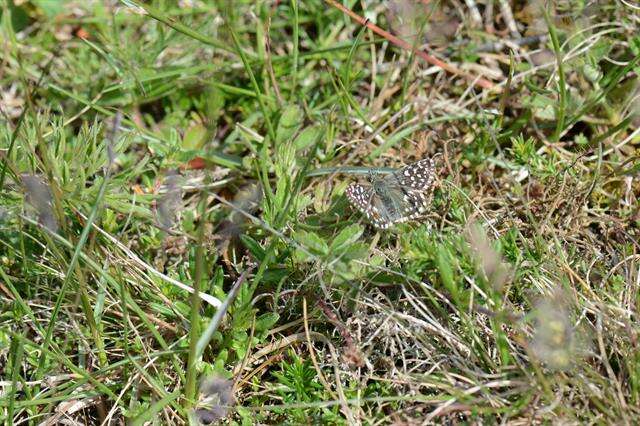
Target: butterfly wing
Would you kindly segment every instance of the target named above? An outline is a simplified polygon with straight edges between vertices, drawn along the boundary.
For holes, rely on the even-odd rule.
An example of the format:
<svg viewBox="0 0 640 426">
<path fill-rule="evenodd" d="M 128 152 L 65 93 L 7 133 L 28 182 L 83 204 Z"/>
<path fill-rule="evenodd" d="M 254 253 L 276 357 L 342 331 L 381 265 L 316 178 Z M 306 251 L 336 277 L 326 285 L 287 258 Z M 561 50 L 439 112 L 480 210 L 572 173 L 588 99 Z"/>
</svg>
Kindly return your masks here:
<svg viewBox="0 0 640 426">
<path fill-rule="evenodd" d="M 392 177 L 396 180 L 399 185 L 405 188 L 425 192 L 432 191 L 435 181 L 435 162 L 431 159 L 424 159 L 406 166 L 396 171 L 389 176 Z"/>
<path fill-rule="evenodd" d="M 409 165 L 381 178 L 374 180 L 371 187 L 365 187 L 359 184 L 352 184 L 346 189 L 346 194 L 351 204 L 364 214 L 378 228 L 385 229 L 394 224 L 414 219 L 422 215 L 427 209 L 431 199 L 435 182 L 435 165 L 432 159 L 424 159 Z"/>
<path fill-rule="evenodd" d="M 405 221 L 414 219 L 426 212 L 431 201 L 435 184 L 435 162 L 431 159 L 424 159 L 406 166 L 385 177 L 389 181 L 387 185 L 397 187 L 399 191 L 403 194 L 403 213 L 401 221 Z"/>
<path fill-rule="evenodd" d="M 366 216 L 369 221 L 375 226 L 382 229 L 388 228 L 391 224 L 388 219 L 388 212 L 383 201 L 376 193 L 373 187 L 366 187 L 356 183 L 352 183 L 346 189 L 345 194 L 350 203 L 358 210 Z"/>
</svg>

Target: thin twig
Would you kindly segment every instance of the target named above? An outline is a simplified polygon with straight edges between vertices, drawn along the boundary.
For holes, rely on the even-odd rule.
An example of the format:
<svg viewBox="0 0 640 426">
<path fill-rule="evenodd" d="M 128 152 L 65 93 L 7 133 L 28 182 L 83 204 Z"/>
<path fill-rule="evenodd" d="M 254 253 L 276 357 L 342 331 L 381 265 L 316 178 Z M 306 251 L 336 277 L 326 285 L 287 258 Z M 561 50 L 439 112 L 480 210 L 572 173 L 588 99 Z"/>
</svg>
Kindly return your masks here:
<svg viewBox="0 0 640 426">
<path fill-rule="evenodd" d="M 397 46 L 414 53 L 428 63 L 436 66 L 452 74 L 461 76 L 473 82 L 478 86 L 484 89 L 494 89 L 497 87 L 491 82 L 483 78 L 477 78 L 462 71 L 453 65 L 446 63 L 435 57 L 421 50 L 415 48 L 407 42 L 386 31 L 334 0 L 324 0 L 329 4 L 338 9 L 349 16 L 358 23 L 365 26 L 374 32 Z"/>
</svg>

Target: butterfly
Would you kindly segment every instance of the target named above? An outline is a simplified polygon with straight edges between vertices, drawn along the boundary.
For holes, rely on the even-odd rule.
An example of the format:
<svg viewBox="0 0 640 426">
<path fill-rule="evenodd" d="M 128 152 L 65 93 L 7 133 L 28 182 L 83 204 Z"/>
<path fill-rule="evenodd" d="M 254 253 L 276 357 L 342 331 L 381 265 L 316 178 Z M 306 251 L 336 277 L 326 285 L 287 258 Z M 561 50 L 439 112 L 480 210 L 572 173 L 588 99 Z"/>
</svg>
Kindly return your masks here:
<svg viewBox="0 0 640 426">
<path fill-rule="evenodd" d="M 368 185 L 353 183 L 348 186 L 345 193 L 350 203 L 367 217 L 377 228 L 386 229 L 394 224 L 416 219 L 426 211 L 430 202 L 435 184 L 435 162 L 431 159 L 423 159 L 385 175 L 372 174 Z"/>
</svg>

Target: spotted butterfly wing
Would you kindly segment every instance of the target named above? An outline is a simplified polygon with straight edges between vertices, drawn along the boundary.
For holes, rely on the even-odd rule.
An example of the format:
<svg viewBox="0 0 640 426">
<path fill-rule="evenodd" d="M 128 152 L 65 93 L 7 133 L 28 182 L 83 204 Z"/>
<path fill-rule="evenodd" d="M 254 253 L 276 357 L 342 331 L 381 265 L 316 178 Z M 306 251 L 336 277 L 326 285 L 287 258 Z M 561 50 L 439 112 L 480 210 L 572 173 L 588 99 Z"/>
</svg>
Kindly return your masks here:
<svg viewBox="0 0 640 426">
<path fill-rule="evenodd" d="M 403 216 L 403 204 L 401 192 L 383 189 L 379 188 L 380 180 L 369 186 L 365 186 L 358 184 L 350 184 L 346 191 L 346 194 L 351 204 L 364 214 L 373 225 L 379 228 L 384 229 L 401 220 Z"/>
<path fill-rule="evenodd" d="M 385 180 L 393 178 L 397 180 L 398 184 L 404 187 L 424 192 L 431 190 L 435 181 L 435 162 L 431 159 L 423 159 L 419 161 L 406 166 L 384 177 Z"/>
<path fill-rule="evenodd" d="M 398 188 L 403 194 L 406 205 L 405 212 L 407 215 L 406 220 L 414 219 L 427 211 L 433 192 L 435 181 L 435 162 L 431 159 L 424 159 L 406 166 L 383 178 L 386 184 Z"/>
<path fill-rule="evenodd" d="M 403 222 L 417 218 L 425 212 L 430 201 L 435 180 L 435 165 L 432 159 L 424 159 L 379 178 L 373 178 L 370 186 L 364 186 L 360 184 L 350 184 L 346 191 L 346 196 L 354 207 L 360 211 L 378 228 L 385 229 L 396 223 Z"/>
<path fill-rule="evenodd" d="M 378 228 L 385 228 L 386 221 L 384 219 L 378 209 L 376 201 L 377 197 L 372 186 L 364 186 L 356 183 L 352 183 L 347 188 L 345 192 L 348 199 L 353 206 L 362 213 Z"/>
</svg>

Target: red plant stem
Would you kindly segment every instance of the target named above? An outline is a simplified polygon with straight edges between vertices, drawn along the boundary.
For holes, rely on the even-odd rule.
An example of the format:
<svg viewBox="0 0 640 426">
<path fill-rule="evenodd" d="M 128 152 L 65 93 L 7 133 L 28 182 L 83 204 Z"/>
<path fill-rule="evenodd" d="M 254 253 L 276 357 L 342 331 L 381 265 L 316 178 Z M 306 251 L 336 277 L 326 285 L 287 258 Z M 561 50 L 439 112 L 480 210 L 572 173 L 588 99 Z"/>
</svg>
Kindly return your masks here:
<svg viewBox="0 0 640 426">
<path fill-rule="evenodd" d="M 469 80 L 473 81 L 475 85 L 485 89 L 490 89 L 495 88 L 494 84 L 488 80 L 470 75 L 462 71 L 453 65 L 446 63 L 435 57 L 428 54 L 422 50 L 416 49 L 407 42 L 386 31 L 342 5 L 334 0 L 324 0 L 329 4 L 345 13 L 358 23 L 367 27 L 377 34 L 399 47 L 413 52 L 428 63 L 441 68 L 450 73 L 461 76 Z"/>
</svg>

